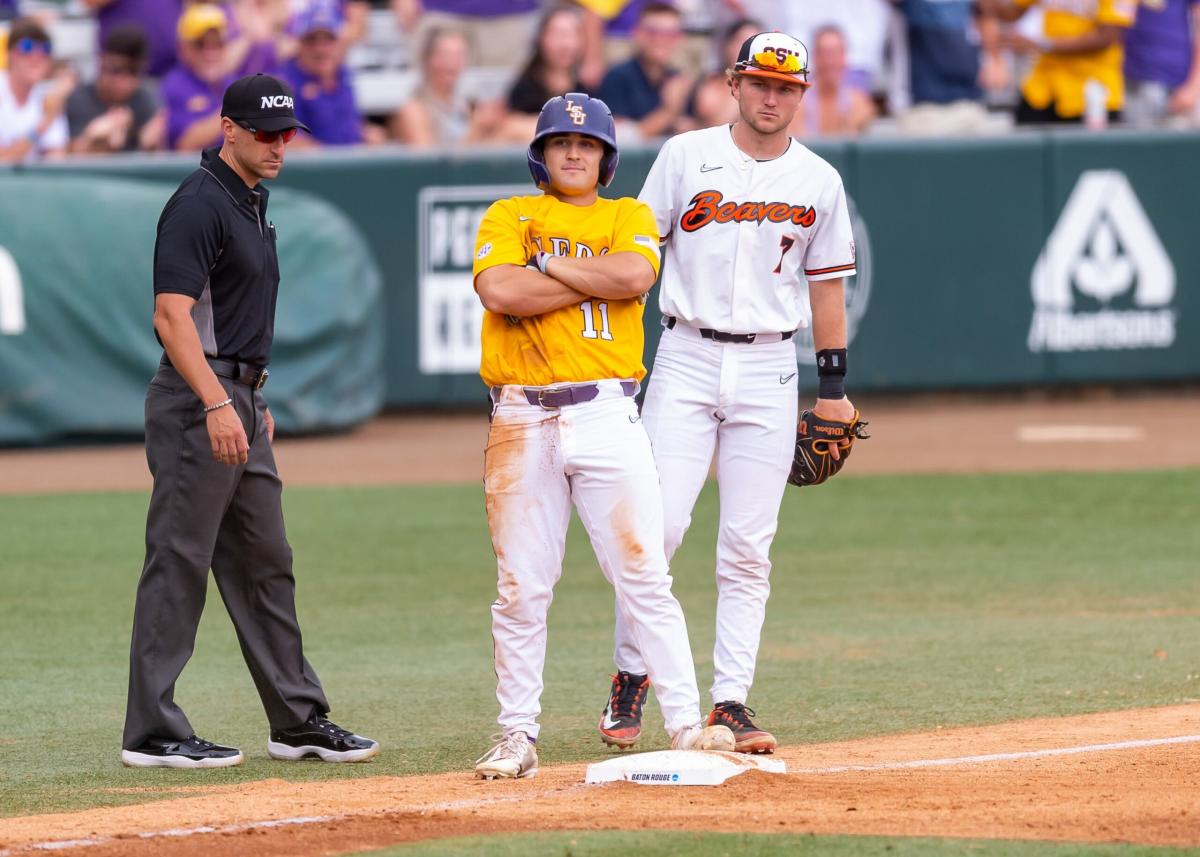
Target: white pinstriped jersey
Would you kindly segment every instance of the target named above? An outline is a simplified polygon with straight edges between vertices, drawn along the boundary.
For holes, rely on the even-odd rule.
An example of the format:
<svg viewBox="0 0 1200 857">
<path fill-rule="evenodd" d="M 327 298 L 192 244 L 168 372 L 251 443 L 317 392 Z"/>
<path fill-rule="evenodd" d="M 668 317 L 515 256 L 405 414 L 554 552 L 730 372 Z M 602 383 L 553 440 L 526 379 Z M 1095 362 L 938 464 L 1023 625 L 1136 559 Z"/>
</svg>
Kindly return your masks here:
<svg viewBox="0 0 1200 857">
<path fill-rule="evenodd" d="M 653 210 L 666 245 L 660 300 L 661 312 L 697 327 L 736 333 L 784 332 L 808 326 L 811 316 L 807 295 L 808 283 L 849 276 L 856 273 L 853 238 L 846 197 L 840 176 L 830 164 L 793 139 L 784 155 L 761 163 L 743 153 L 733 142 L 730 126 L 723 125 L 674 136 L 663 145 L 638 198 Z"/>
</svg>

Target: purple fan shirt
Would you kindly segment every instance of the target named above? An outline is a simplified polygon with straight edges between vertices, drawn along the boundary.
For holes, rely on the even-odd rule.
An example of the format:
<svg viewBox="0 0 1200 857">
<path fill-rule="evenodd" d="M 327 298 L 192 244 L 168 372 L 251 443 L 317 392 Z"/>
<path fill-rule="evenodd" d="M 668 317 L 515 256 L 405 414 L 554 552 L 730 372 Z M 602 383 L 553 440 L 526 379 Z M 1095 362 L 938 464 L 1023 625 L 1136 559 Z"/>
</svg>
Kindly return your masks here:
<svg viewBox="0 0 1200 857">
<path fill-rule="evenodd" d="M 251 43 L 238 71 L 238 76 L 250 75 L 259 73 L 272 74 L 278 71 L 279 66 L 278 55 L 273 41 Z M 241 29 L 235 14 L 234 4 L 227 0 L 218 4 L 225 12 L 228 23 L 228 29 L 226 35 L 227 40 L 234 41 L 241 35 Z"/>
<path fill-rule="evenodd" d="M 423 6 L 426 11 L 433 11 L 451 14 L 485 18 L 533 12 L 539 8 L 539 0 L 424 0 Z"/>
<path fill-rule="evenodd" d="M 180 63 L 163 78 L 160 89 L 160 98 L 167 111 L 167 138 L 169 148 L 174 149 L 178 141 L 188 127 L 198 120 L 219 111 L 225 89 L 236 77 L 231 77 L 209 84 L 197 77 L 192 70 Z M 220 145 L 221 137 L 219 132 L 213 139 L 204 143 L 204 148 Z"/>
<path fill-rule="evenodd" d="M 152 77 L 160 77 L 167 73 L 176 62 L 177 24 L 182 9 L 182 0 L 114 0 L 97 11 L 98 31 L 98 44 L 102 44 L 112 28 L 124 24 L 137 24 L 143 29 L 150 46 L 147 70 Z"/>
<path fill-rule="evenodd" d="M 295 97 L 295 111 L 297 118 L 311 129 L 312 137 L 319 142 L 328 145 L 356 144 L 363 141 L 361 116 L 356 107 L 350 72 L 344 66 L 339 69 L 338 79 L 333 89 L 325 90 L 317 79 L 301 68 L 297 60 L 293 59 L 285 64 L 279 75 L 290 85 Z"/>
<path fill-rule="evenodd" d="M 1197 37 L 1191 33 L 1188 16 L 1189 6 L 1200 13 L 1200 0 L 1144 0 L 1139 4 L 1135 25 L 1124 33 L 1125 75 L 1128 80 L 1161 83 L 1173 88 L 1183 83 L 1190 72 L 1193 39 Z"/>
</svg>

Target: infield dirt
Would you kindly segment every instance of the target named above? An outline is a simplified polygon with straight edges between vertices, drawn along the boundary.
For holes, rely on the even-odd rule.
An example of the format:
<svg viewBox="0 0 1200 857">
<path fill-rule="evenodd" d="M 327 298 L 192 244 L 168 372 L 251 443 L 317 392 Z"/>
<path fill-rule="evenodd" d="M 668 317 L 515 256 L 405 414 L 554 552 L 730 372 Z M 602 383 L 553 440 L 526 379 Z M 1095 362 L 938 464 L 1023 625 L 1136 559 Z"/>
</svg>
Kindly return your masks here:
<svg viewBox="0 0 1200 857">
<path fill-rule="evenodd" d="M 1084 752 L 1004 761 L 973 761 L 916 769 L 832 770 L 828 769 L 1150 740 L 1200 734 L 1200 704 L 880 737 L 831 744 L 783 747 L 778 755 L 792 772 L 781 776 L 749 771 L 718 788 L 677 788 L 628 784 L 585 786 L 583 765 L 544 766 L 535 780 L 485 782 L 473 779 L 466 759 L 463 771 L 431 776 L 296 783 L 274 780 L 232 786 L 179 788 L 175 797 L 139 805 L 0 820 L 0 845 L 15 854 L 39 843 L 77 841 L 78 847 L 55 848 L 56 853 L 83 853 L 97 857 L 133 857 L 143 855 L 309 855 L 342 853 L 431 838 L 532 830 L 647 829 L 988 838 L 1200 846 L 1200 743 Z M 202 827 L 216 828 L 215 832 L 161 836 L 152 834 Z M 269 827 L 247 825 L 298 818 L 322 820 Z M 597 758 L 606 755 L 597 740 Z"/>
<path fill-rule="evenodd" d="M 905 399 L 863 399 L 857 403 L 871 424 L 872 439 L 856 445 L 847 476 L 887 473 L 984 473 L 1050 470 L 1076 471 L 1186 467 L 1200 465 L 1200 396 L 1189 390 L 1131 395 L 1100 391 L 1039 397 L 922 396 Z M 280 472 L 287 486 L 471 483 L 481 481 L 488 422 L 482 410 L 477 414 L 384 416 L 350 433 L 336 436 L 280 439 L 276 449 Z M 150 479 L 141 444 L 0 451 L 0 493 L 72 491 L 150 490 Z"/>
</svg>

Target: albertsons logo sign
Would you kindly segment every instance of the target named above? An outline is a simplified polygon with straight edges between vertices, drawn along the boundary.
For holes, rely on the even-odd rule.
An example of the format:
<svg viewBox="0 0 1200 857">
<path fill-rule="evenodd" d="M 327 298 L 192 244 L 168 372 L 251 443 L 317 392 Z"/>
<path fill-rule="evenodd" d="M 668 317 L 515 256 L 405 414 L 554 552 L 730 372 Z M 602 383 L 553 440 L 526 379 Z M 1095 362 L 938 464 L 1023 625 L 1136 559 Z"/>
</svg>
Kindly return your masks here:
<svg viewBox="0 0 1200 857">
<path fill-rule="evenodd" d="M 1118 171 L 1089 171 L 1082 174 L 1033 269 L 1031 281 L 1034 311 L 1027 344 L 1032 352 L 1095 351 L 1170 347 L 1175 342 L 1177 313 L 1171 305 L 1175 292 L 1176 270 L 1126 176 Z"/>
<path fill-rule="evenodd" d="M 419 249 L 418 270 L 418 322 L 420 371 L 425 374 L 478 373 L 481 356 L 481 330 L 484 310 L 474 289 L 472 271 L 478 227 L 488 207 L 496 200 L 530 192 L 527 185 L 433 186 L 421 189 L 418 198 Z M 481 259 L 492 249 L 489 244 L 479 250 Z"/>
</svg>

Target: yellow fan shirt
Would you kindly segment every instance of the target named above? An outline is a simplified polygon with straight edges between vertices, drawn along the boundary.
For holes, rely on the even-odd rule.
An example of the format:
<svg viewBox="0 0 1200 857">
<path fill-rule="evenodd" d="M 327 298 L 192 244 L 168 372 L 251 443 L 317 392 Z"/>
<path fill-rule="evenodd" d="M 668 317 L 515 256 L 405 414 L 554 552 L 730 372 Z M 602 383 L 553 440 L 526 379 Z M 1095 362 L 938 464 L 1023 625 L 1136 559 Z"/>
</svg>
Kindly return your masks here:
<svg viewBox="0 0 1200 857">
<path fill-rule="evenodd" d="M 1107 90 L 1106 108 L 1111 111 L 1121 110 L 1124 104 L 1123 48 L 1119 41 L 1099 51 L 1080 54 L 1041 54 L 1021 88 L 1025 100 L 1035 109 L 1045 109 L 1053 103 L 1056 114 L 1064 118 L 1074 118 L 1083 115 L 1085 107 L 1084 87 L 1090 78 L 1099 81 Z M 1049 39 L 1088 35 L 1104 25 L 1127 28 L 1132 26 L 1136 16 L 1137 0 L 1013 0 L 1020 7 L 1039 6 L 1043 9 L 1043 33 Z"/>
<path fill-rule="evenodd" d="M 489 386 L 506 385 L 540 386 L 615 378 L 643 378 L 646 371 L 642 362 L 644 343 L 642 320 L 645 299 L 612 300 L 591 298 L 570 306 L 521 320 L 486 310 L 483 322 L 481 376 Z M 594 257 L 617 252 L 636 252 L 648 260 L 657 274 L 660 266 L 656 219 L 648 206 L 631 198 L 612 199 L 599 198 L 588 207 L 564 203 L 548 195 L 512 197 L 490 205 L 480 225 L 475 248 L 474 277 L 494 266 L 507 264 L 523 266 L 540 251 L 561 257 Z"/>
</svg>

